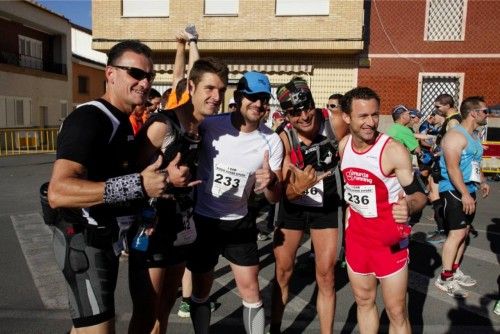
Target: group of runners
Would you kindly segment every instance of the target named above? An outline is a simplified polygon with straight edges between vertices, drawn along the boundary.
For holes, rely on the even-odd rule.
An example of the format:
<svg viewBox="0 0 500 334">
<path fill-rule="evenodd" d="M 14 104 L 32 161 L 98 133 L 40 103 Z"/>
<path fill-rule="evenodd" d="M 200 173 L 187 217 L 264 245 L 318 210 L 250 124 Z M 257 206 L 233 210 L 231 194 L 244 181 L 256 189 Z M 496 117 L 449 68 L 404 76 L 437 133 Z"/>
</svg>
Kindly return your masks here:
<svg viewBox="0 0 500 334">
<path fill-rule="evenodd" d="M 167 331 L 168 318 L 181 284 L 195 333 L 209 333 L 211 313 L 210 293 L 214 277 L 214 269 L 221 254 L 228 260 L 242 301 L 242 322 L 246 333 L 264 333 L 266 323 L 264 306 L 271 308 L 270 333 L 280 333 L 283 313 L 289 298 L 289 288 L 297 251 L 304 232 L 309 231 L 315 250 L 315 272 L 318 289 L 316 304 L 321 333 L 332 333 L 335 313 L 334 265 L 338 255 L 339 229 L 345 221 L 345 244 L 347 269 L 357 308 L 358 322 L 361 333 L 377 332 L 379 318 L 375 301 L 378 281 L 390 323 L 390 332 L 407 334 L 411 331 L 406 305 L 408 278 L 408 217 L 421 210 L 427 202 L 426 190 L 413 170 L 407 150 L 403 145 L 377 130 L 380 113 L 380 98 L 372 89 L 365 87 L 354 88 L 332 102 L 327 114 L 317 107 L 306 81 L 298 76 L 277 88 L 277 97 L 286 121 L 274 132 L 262 123 L 271 98 L 271 85 L 267 76 L 259 72 L 245 72 L 238 82 L 234 95 L 234 112 L 215 115 L 223 102 L 228 82 L 228 67 L 217 58 L 199 58 L 196 47 L 197 37 L 193 32 L 185 32 L 178 36 L 175 79 L 166 110 L 153 113 L 134 137 L 127 117 L 136 106 L 144 104 L 155 76 L 150 49 L 139 41 L 123 41 L 110 50 L 105 71 L 107 92 L 100 98 L 79 107 L 64 120 L 58 138 L 58 149 L 48 193 L 50 205 L 60 213 L 54 231 L 54 245 L 57 261 L 66 279 L 74 333 L 114 333 L 114 301 L 119 255 L 125 248 L 129 253 L 129 283 L 133 304 L 129 333 L 163 333 Z M 259 258 L 255 217 L 248 211 L 248 204 L 257 193 L 272 203 L 279 203 L 273 244 L 276 266 L 271 305 L 264 305 L 259 284 Z M 473 191 L 480 174 L 472 175 L 467 168 L 464 175 L 450 170 L 449 185 L 460 192 L 451 195 L 455 200 L 455 210 L 460 207 L 460 196 L 465 196 L 464 213 L 468 217 L 474 213 L 473 201 L 462 190 Z M 474 128 L 478 117 L 488 117 L 473 99 L 468 110 L 466 130 Z M 186 43 L 190 48 L 188 77 L 184 78 L 184 54 Z M 452 240 L 462 245 L 466 235 L 462 233 Z M 456 156 L 446 153 L 442 168 Z M 464 252 L 450 254 L 454 265 Z M 476 162 L 480 154 L 476 149 L 471 159 Z M 468 151 L 468 142 L 464 141 L 461 149 Z M 445 282 L 451 278 L 446 267 Z M 465 186 L 456 180 L 464 177 Z"/>
</svg>

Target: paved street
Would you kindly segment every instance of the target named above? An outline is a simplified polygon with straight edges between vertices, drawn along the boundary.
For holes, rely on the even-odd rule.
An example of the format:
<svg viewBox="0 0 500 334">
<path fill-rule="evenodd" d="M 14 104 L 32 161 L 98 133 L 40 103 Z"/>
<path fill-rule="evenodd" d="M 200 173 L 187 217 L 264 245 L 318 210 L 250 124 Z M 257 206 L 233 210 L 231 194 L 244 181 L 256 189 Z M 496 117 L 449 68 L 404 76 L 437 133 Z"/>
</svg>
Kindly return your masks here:
<svg viewBox="0 0 500 334">
<path fill-rule="evenodd" d="M 0 158 L 0 266 L 0 333 L 65 333 L 71 325 L 66 305 L 66 292 L 52 254 L 51 231 L 42 221 L 38 195 L 38 187 L 49 178 L 51 166 L 55 155 L 43 155 Z M 456 300 L 434 287 L 434 279 L 441 269 L 440 248 L 423 242 L 426 233 L 434 230 L 430 207 L 426 208 L 420 221 L 415 227 L 411 243 L 409 302 L 410 317 L 414 333 L 500 333 L 500 317 L 492 312 L 493 305 L 498 296 L 500 277 L 500 212 L 499 208 L 500 182 L 491 182 L 492 192 L 489 198 L 479 201 L 479 211 L 474 222 L 479 235 L 472 239 L 462 266 L 463 270 L 478 279 L 478 285 L 469 289 L 471 295 L 465 300 Z M 319 333 L 319 327 L 315 309 L 315 287 L 313 270 L 304 269 L 294 274 L 291 288 L 292 298 L 286 309 L 283 325 L 284 333 Z M 227 261 L 221 260 L 216 269 L 216 280 L 212 292 L 218 306 L 212 317 L 212 333 L 245 333 L 240 320 L 242 308 Z M 355 306 L 344 268 L 336 268 L 337 307 L 335 333 L 358 333 Z M 116 296 L 117 304 L 117 333 L 125 333 L 131 313 L 131 306 L 127 281 L 127 259 L 122 259 Z M 260 281 L 267 312 L 270 304 L 270 286 L 274 268 L 271 241 L 258 242 L 261 249 L 261 267 Z M 173 313 L 170 318 L 170 333 L 192 333 L 190 320 L 180 318 Z M 305 263 L 310 244 L 307 239 L 300 249 L 299 262 Z M 387 318 L 379 301 L 382 327 L 381 332 L 387 332 Z"/>
</svg>

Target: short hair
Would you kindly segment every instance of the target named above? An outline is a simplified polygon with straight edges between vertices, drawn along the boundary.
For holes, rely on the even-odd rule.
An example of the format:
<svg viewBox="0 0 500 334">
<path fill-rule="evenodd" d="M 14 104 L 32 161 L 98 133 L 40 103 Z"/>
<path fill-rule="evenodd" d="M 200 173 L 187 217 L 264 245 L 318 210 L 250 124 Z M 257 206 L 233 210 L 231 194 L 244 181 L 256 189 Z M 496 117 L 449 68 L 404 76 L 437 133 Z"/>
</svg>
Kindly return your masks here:
<svg viewBox="0 0 500 334">
<path fill-rule="evenodd" d="M 453 97 L 449 94 L 443 93 L 445 94 L 440 94 L 439 97 L 438 95 L 434 101 L 434 102 L 438 102 L 442 105 L 449 105 L 452 109 L 455 105 L 455 102 Z"/>
<path fill-rule="evenodd" d="M 211 73 L 216 74 L 227 86 L 229 70 L 226 64 L 221 60 L 217 58 L 213 57 L 204 57 L 206 58 L 201 58 L 194 62 L 189 74 L 189 80 L 192 80 L 196 88 L 201 79 L 204 73 Z"/>
<path fill-rule="evenodd" d="M 462 117 L 462 119 L 465 119 L 469 114 L 471 110 L 478 109 L 481 105 L 481 103 L 485 103 L 485 100 L 483 96 L 471 96 L 463 100 L 460 106 L 460 113 Z"/>
<path fill-rule="evenodd" d="M 146 45 L 137 40 L 126 40 L 121 42 L 114 45 L 109 51 L 107 55 L 108 59 L 107 62 L 107 66 L 114 65 L 116 60 L 122 56 L 125 52 L 129 51 L 146 56 L 152 63 L 152 52 L 150 48 Z"/>
<path fill-rule="evenodd" d="M 157 89 L 151 88 L 148 95 L 148 100 L 150 100 L 156 98 L 161 98 L 161 94 L 156 90 Z"/>
<path fill-rule="evenodd" d="M 328 99 L 328 100 L 333 99 L 340 101 L 342 99 L 343 95 L 341 94 L 336 93 L 331 95 L 330 95 Z"/>
<path fill-rule="evenodd" d="M 352 102 L 356 99 L 365 100 L 376 99 L 378 106 L 380 106 L 380 98 L 376 92 L 370 88 L 366 87 L 357 87 L 345 93 L 340 102 L 342 112 L 349 114 L 352 112 Z"/>
</svg>

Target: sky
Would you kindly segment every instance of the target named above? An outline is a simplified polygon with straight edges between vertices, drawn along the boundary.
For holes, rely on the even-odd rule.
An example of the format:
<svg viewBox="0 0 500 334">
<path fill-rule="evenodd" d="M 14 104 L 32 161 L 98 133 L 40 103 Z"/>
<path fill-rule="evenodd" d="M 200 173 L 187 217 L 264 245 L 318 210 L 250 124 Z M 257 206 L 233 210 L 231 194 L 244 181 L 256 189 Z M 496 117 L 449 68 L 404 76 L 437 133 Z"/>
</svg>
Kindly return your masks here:
<svg viewBox="0 0 500 334">
<path fill-rule="evenodd" d="M 92 30 L 91 0 L 34 0 L 50 10 L 67 18 L 73 23 Z"/>
</svg>

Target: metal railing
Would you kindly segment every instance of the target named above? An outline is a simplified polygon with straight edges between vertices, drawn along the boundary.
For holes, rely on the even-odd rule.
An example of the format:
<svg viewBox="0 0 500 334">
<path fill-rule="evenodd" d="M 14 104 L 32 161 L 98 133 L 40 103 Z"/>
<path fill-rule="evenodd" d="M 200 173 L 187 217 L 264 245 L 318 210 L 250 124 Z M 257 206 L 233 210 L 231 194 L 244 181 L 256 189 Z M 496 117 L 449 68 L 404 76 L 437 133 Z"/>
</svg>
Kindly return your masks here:
<svg viewBox="0 0 500 334">
<path fill-rule="evenodd" d="M 20 128 L 16 129 L 0 129 L 0 156 L 6 156 L 26 154 L 46 153 L 55 152 L 57 145 L 57 136 L 58 128 Z"/>
<path fill-rule="evenodd" d="M 53 73 L 65 75 L 67 74 L 67 68 L 66 64 L 58 63 L 51 60 L 43 60 L 39 58 L 36 58 L 15 53 L 11 53 L 3 51 L 0 51 L 0 63 L 12 65 L 21 67 L 26 68 L 31 68 Z"/>
</svg>

